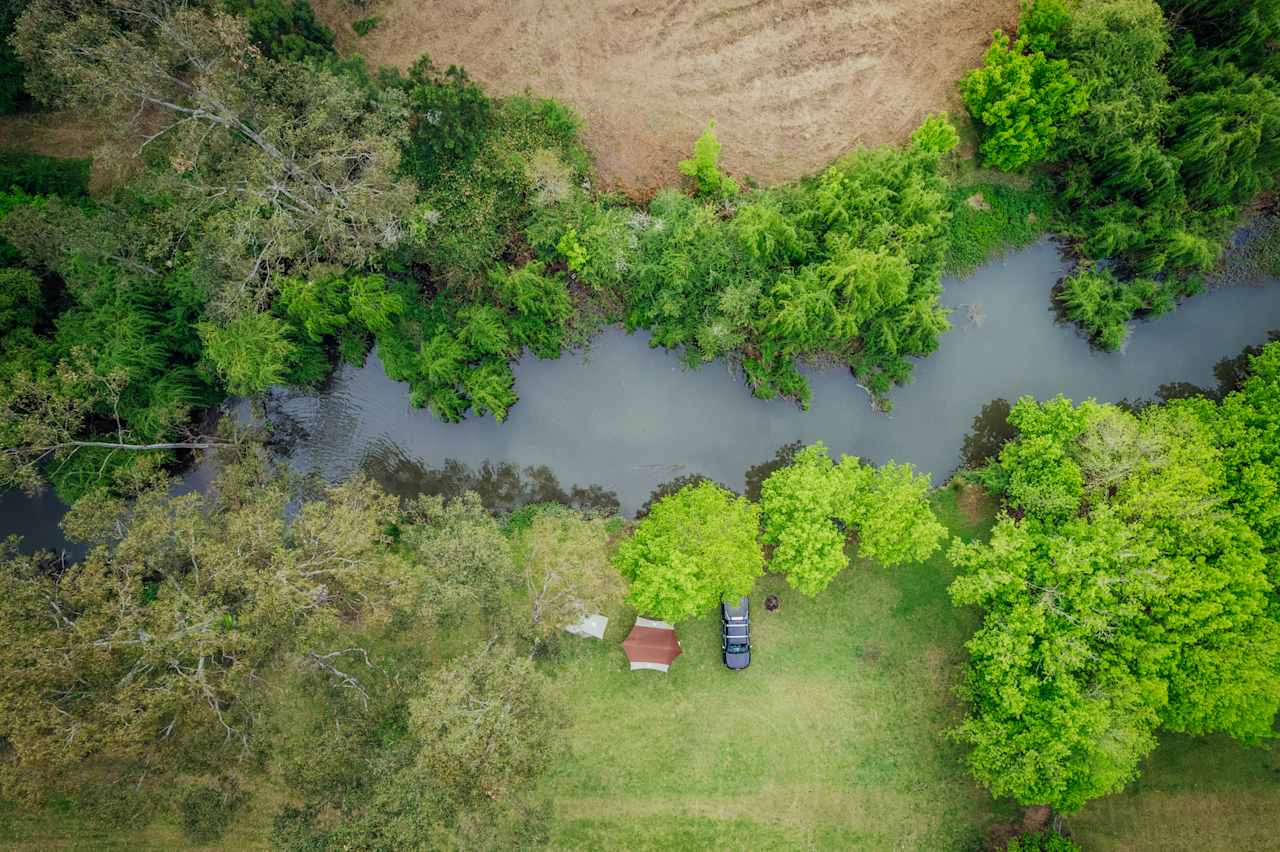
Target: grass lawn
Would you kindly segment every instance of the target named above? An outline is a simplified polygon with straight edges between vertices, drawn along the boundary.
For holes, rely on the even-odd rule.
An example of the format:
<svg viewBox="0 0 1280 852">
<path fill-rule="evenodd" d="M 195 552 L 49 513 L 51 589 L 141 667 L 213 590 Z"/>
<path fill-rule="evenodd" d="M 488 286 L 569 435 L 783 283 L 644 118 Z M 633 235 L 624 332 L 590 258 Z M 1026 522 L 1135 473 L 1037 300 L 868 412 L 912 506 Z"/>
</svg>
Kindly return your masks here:
<svg viewBox="0 0 1280 852">
<path fill-rule="evenodd" d="M 631 625 L 628 617 L 614 618 L 605 642 L 570 642 L 552 672 L 573 708 L 572 753 L 551 773 L 544 790 L 555 802 L 555 846 L 568 849 L 751 848 L 963 849 L 976 847 L 987 824 L 1013 812 L 993 805 L 990 796 L 967 776 L 960 749 L 943 736 L 961 713 L 950 692 L 963 660 L 962 642 L 973 625 L 973 614 L 955 612 L 945 592 L 952 570 L 941 553 L 927 564 L 895 569 L 857 562 L 813 602 L 788 588 L 780 577 L 763 577 L 753 597 L 753 662 L 746 672 L 729 672 L 719 661 L 719 619 L 715 614 L 679 627 L 684 653 L 667 674 L 628 671 L 618 643 Z M 966 525 L 950 492 L 942 492 L 938 502 L 948 526 L 963 536 L 982 532 L 985 524 Z M 779 612 L 766 613 L 761 603 L 770 592 L 783 598 Z"/>
<path fill-rule="evenodd" d="M 565 850 L 752 849 L 978 850 L 987 826 L 1019 817 L 1012 802 L 996 802 L 967 775 L 961 750 L 943 735 L 963 712 L 950 693 L 964 662 L 963 641 L 976 622 L 976 613 L 953 608 L 945 592 L 953 572 L 939 554 L 926 564 L 896 569 L 857 562 L 813 602 L 792 591 L 777 577 L 763 577 L 753 597 L 753 663 L 746 672 L 732 673 L 720 664 L 717 616 L 680 625 L 684 653 L 667 674 L 628 671 L 619 643 L 631 625 L 630 614 L 614 613 L 605 643 L 566 637 L 560 657 L 546 666 L 569 706 L 571 749 L 541 785 L 554 810 L 552 848 Z M 1084 850 L 1240 851 L 1280 849 L 1280 745 L 1251 750 L 1224 738 L 1168 737 L 1145 764 L 1140 780 L 1123 793 L 1092 802 L 1065 822 Z M 188 848 L 171 816 L 132 832 L 104 831 L 69 803 L 31 813 L 0 802 L 0 849 L 114 849 L 136 851 Z M 260 785 L 250 806 L 215 849 L 265 849 L 280 795 Z M 984 535 L 990 524 L 990 505 L 973 494 L 942 490 L 935 495 L 938 514 L 955 535 Z M 771 592 L 783 598 L 779 612 L 765 613 L 762 600 Z"/>
</svg>

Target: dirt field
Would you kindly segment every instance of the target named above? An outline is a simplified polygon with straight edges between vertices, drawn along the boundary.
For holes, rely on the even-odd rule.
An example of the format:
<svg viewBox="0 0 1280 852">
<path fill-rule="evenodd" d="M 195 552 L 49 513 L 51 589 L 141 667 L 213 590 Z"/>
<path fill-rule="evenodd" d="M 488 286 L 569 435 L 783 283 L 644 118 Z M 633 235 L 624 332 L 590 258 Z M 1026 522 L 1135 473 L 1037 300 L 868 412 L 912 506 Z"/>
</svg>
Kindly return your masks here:
<svg viewBox="0 0 1280 852">
<path fill-rule="evenodd" d="M 965 70 L 979 63 L 994 28 L 1016 23 L 1018 0 L 568 0 L 510 0 L 480 3 L 463 0 L 381 0 L 372 10 L 384 18 L 371 34 L 358 39 L 348 26 L 352 16 L 344 0 L 318 0 L 312 4 L 338 35 L 343 50 L 358 50 L 374 64 L 409 65 L 425 52 L 438 64 L 460 64 L 497 95 L 528 89 L 571 103 L 585 117 L 585 135 L 603 178 L 636 193 L 675 181 L 677 166 L 709 119 L 717 120 L 726 168 L 768 184 L 813 172 L 854 146 L 901 140 L 931 111 L 961 109 L 956 84 Z"/>
</svg>

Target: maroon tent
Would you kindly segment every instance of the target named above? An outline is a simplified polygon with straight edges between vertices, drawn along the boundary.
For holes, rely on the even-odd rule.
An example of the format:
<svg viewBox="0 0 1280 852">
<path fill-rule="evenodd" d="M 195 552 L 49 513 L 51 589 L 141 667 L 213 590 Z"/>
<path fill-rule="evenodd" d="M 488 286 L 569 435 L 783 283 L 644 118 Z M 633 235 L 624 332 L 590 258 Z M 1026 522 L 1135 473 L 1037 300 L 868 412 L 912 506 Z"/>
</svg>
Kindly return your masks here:
<svg viewBox="0 0 1280 852">
<path fill-rule="evenodd" d="M 635 625 L 622 644 L 630 662 L 630 670 L 649 669 L 667 672 L 671 662 L 682 653 L 680 645 L 673 626 L 665 622 L 642 618 L 637 618 Z"/>
</svg>

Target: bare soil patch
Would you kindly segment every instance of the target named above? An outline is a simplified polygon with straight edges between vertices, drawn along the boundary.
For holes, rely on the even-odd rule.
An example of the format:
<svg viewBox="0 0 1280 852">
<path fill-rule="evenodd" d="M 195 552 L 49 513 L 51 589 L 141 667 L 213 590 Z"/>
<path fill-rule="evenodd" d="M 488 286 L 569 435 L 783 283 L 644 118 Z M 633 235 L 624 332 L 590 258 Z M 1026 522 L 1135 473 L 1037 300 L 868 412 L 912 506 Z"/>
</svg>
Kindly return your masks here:
<svg viewBox="0 0 1280 852">
<path fill-rule="evenodd" d="M 727 170 L 769 184 L 812 173 L 855 146 L 902 141 L 930 111 L 961 109 L 956 81 L 967 69 L 979 64 L 993 29 L 1016 23 L 1018 0 L 578 0 L 510 0 L 497 4 L 462 0 L 386 0 L 372 10 L 383 19 L 368 36 L 357 38 L 349 26 L 353 16 L 343 0 L 316 0 L 317 13 L 337 34 L 344 52 L 359 51 L 373 64 L 407 67 L 425 52 L 439 65 L 459 64 L 498 95 L 530 91 L 569 102 L 585 118 L 585 137 L 603 181 L 639 194 L 678 180 L 677 165 L 710 118 L 717 121 Z"/>
<path fill-rule="evenodd" d="M 970 526 L 976 525 L 991 514 L 994 507 L 992 499 L 981 486 L 971 484 L 962 485 L 956 500 L 957 506 Z"/>
<path fill-rule="evenodd" d="M 119 155 L 111 156 L 102 146 L 104 135 L 100 124 L 93 114 L 67 111 L 0 116 L 0 148 L 11 148 L 62 158 L 93 158 L 89 186 L 90 192 L 98 192 L 118 183 L 141 165 L 132 147 L 121 148 Z M 139 143 L 142 137 L 139 132 L 137 139 Z"/>
</svg>

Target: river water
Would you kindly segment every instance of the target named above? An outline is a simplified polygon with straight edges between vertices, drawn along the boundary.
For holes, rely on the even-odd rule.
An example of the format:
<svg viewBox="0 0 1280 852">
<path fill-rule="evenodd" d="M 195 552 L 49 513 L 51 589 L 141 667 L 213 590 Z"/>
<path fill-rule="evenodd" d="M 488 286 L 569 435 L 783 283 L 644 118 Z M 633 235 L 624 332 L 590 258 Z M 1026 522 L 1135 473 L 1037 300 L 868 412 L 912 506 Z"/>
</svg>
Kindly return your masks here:
<svg viewBox="0 0 1280 852">
<path fill-rule="evenodd" d="M 814 394 L 807 413 L 788 401 L 759 401 L 719 362 L 688 371 L 672 353 L 649 348 L 647 335 L 610 330 L 595 338 L 588 351 L 546 362 L 526 356 L 515 369 L 520 400 L 504 424 L 485 417 L 448 425 L 408 406 L 406 386 L 387 379 L 375 354 L 362 369 L 343 367 L 319 395 L 273 394 L 268 411 L 299 436 L 289 457 L 292 467 L 336 479 L 363 468 L 399 494 L 478 488 L 492 507 L 509 508 L 531 499 L 562 499 L 634 513 L 660 484 L 681 476 L 705 475 L 741 491 L 748 472 L 790 442 L 823 440 L 830 449 L 880 462 L 895 458 L 943 479 L 958 465 L 981 415 L 1000 414 L 999 400 L 1014 400 L 1025 394 L 1115 401 L 1153 397 L 1162 385 L 1181 382 L 1216 387 L 1215 365 L 1280 328 L 1280 282 L 1225 288 L 1189 300 L 1170 314 L 1136 324 L 1124 353 L 1096 352 L 1071 326 L 1056 323 L 1048 292 L 1068 266 L 1051 243 L 1043 242 L 985 266 L 969 278 L 945 280 L 943 302 L 952 309 L 952 330 L 943 336 L 938 352 L 918 363 L 912 383 L 892 391 L 892 414 L 876 413 L 845 368 L 807 370 Z M 21 532 L 28 547 L 58 545 L 56 498 L 0 497 L 0 533 Z M 196 470 L 188 489 L 209 474 Z"/>
</svg>

